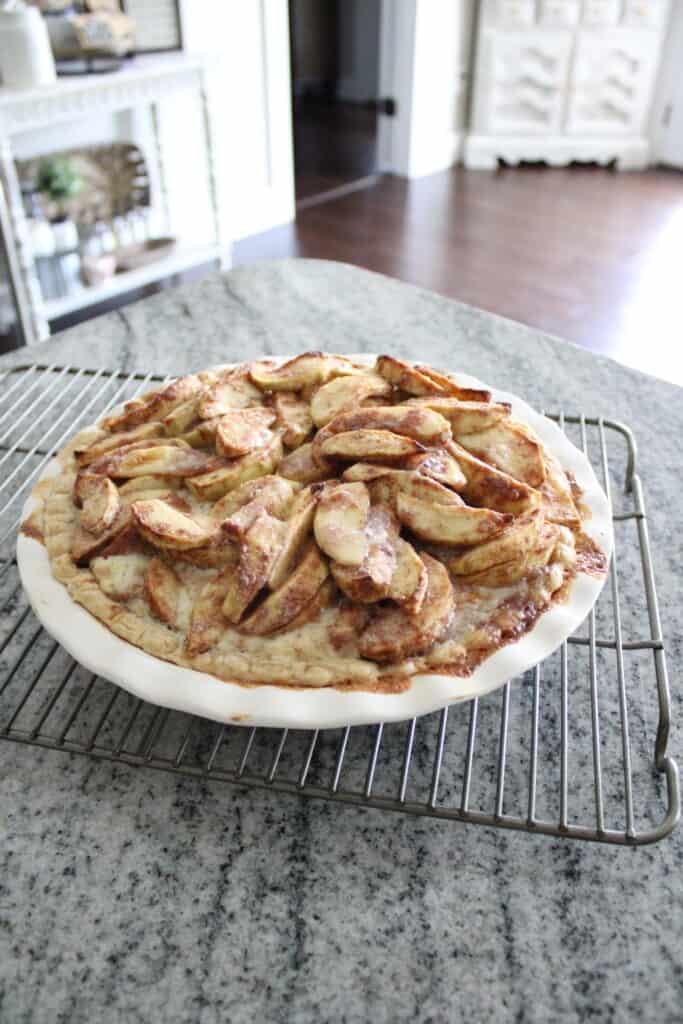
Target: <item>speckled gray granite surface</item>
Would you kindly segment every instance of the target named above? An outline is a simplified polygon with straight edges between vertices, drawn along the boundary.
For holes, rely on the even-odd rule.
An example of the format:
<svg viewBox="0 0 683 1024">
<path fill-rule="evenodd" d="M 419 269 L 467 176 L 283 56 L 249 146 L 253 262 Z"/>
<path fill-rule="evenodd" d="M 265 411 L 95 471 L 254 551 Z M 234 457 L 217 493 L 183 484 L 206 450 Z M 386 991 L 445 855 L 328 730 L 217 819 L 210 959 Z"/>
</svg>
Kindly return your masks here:
<svg viewBox="0 0 683 1024">
<path fill-rule="evenodd" d="M 610 848 L 438 822 L 212 785 L 4 743 L 0 747 L 0 1020 L 4 1022 L 134 1022 L 511 1021 L 680 1021 L 683 1016 L 683 832 L 641 849 Z M 328 262 L 293 261 L 241 268 L 159 296 L 74 329 L 29 354 L 46 361 L 182 372 L 219 361 L 313 348 L 386 351 L 468 371 L 544 407 L 602 413 L 631 422 L 640 445 L 663 620 L 671 666 L 675 716 L 680 717 L 681 453 L 683 406 L 680 390 L 523 327 L 366 272 Z M 637 566 L 624 551 L 620 581 L 626 611 L 638 601 Z M 627 663 L 627 683 L 651 705 L 651 679 L 645 662 Z M 621 768 L 605 739 L 605 794 L 618 789 Z M 604 693 L 605 712 L 614 718 L 616 704 Z M 680 732 L 674 731 L 671 750 L 680 754 Z M 2 361 L 17 363 L 25 352 Z"/>
</svg>

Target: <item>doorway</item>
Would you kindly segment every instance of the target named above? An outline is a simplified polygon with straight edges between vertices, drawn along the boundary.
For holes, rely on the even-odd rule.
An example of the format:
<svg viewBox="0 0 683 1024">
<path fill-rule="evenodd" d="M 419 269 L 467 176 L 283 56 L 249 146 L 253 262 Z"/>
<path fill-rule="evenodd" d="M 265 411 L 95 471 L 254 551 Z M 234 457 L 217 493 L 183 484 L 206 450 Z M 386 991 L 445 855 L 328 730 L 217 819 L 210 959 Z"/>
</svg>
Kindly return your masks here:
<svg viewBox="0 0 683 1024">
<path fill-rule="evenodd" d="M 297 210 L 322 202 L 352 189 L 370 186 L 377 180 L 380 71 L 380 0 L 289 0 L 295 191 Z"/>
</svg>

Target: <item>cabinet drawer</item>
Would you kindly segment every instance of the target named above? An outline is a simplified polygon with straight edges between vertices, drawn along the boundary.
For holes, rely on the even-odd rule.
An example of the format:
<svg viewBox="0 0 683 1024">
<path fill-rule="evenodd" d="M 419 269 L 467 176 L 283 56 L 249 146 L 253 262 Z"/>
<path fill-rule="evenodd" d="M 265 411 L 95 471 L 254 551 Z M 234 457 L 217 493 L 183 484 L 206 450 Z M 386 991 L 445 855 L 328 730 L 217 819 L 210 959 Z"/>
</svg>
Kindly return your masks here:
<svg viewBox="0 0 683 1024">
<path fill-rule="evenodd" d="M 545 134 L 558 131 L 561 127 L 571 47 L 571 32 L 535 30 L 522 33 L 491 33 L 487 40 L 483 73 L 478 76 L 477 87 L 480 91 L 478 130 L 495 134 Z"/>
<path fill-rule="evenodd" d="M 533 26 L 535 19 L 535 0 L 487 0 L 484 13 L 486 20 L 492 27 L 507 28 L 520 28 Z"/>
<path fill-rule="evenodd" d="M 570 86 L 598 85 L 609 79 L 616 79 L 630 89 L 638 83 L 652 76 L 659 46 L 659 39 L 656 33 L 627 29 L 619 29 L 610 31 L 584 30 L 578 31 Z"/>
<path fill-rule="evenodd" d="M 622 19 L 622 24 L 628 26 L 657 29 L 663 25 L 668 9 L 668 0 L 624 0 L 624 5 Z"/>
<path fill-rule="evenodd" d="M 539 10 L 538 15 L 539 25 L 553 27 L 573 26 L 578 23 L 580 15 L 580 0 L 539 0 Z"/>
<path fill-rule="evenodd" d="M 621 11 L 621 0 L 584 0 L 582 18 L 582 23 L 586 25 L 597 26 L 612 26 L 617 25 Z"/>
<path fill-rule="evenodd" d="M 655 33 L 623 29 L 606 32 L 584 30 L 579 32 L 572 71 L 567 112 L 566 131 L 570 134 L 632 134 L 641 131 L 652 91 L 660 39 Z"/>
</svg>

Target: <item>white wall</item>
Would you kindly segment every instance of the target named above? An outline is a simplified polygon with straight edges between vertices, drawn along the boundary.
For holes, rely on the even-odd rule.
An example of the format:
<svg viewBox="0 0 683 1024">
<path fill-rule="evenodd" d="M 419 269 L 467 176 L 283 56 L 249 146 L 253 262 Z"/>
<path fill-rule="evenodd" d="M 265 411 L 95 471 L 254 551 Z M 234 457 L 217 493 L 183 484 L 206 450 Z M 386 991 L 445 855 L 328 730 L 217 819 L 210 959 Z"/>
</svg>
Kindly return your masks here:
<svg viewBox="0 0 683 1024">
<path fill-rule="evenodd" d="M 216 129 L 216 170 L 219 188 L 223 190 L 228 220 L 228 237 L 238 239 L 294 219 L 294 195 L 289 56 L 288 0 L 220 0 L 182 0 L 183 33 L 187 51 L 207 54 L 214 62 L 210 79 L 210 97 Z"/>
<path fill-rule="evenodd" d="M 380 153 L 383 169 L 409 177 L 418 177 L 448 168 L 459 159 L 466 119 L 466 78 L 471 61 L 474 0 L 384 0 L 383 15 L 387 23 L 386 36 L 394 40 L 393 47 L 385 45 L 382 52 L 381 82 L 383 95 L 393 95 L 397 101 L 397 118 L 382 118 L 380 130 Z"/>
</svg>

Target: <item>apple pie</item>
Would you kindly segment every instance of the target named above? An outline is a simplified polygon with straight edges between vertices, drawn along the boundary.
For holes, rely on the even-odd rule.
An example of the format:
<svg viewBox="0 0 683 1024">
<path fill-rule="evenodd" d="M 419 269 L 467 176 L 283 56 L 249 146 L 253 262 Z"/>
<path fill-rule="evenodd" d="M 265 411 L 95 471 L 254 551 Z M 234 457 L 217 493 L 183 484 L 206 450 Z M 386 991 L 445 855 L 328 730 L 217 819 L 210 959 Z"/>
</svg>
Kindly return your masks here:
<svg viewBox="0 0 683 1024">
<path fill-rule="evenodd" d="M 532 430 L 486 390 L 461 386 L 456 376 L 384 355 L 373 364 L 313 351 L 284 362 L 262 360 L 193 374 L 138 397 L 76 436 L 59 455 L 60 473 L 39 485 L 41 502 L 22 529 L 45 542 L 53 574 L 70 596 L 118 636 L 158 658 L 238 683 L 398 691 L 421 673 L 467 676 L 491 653 L 523 636 L 553 604 L 564 599 L 578 573 L 605 574 L 606 558 L 582 528 L 586 514 L 576 482 Z"/>
</svg>

